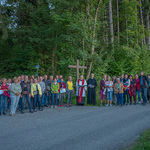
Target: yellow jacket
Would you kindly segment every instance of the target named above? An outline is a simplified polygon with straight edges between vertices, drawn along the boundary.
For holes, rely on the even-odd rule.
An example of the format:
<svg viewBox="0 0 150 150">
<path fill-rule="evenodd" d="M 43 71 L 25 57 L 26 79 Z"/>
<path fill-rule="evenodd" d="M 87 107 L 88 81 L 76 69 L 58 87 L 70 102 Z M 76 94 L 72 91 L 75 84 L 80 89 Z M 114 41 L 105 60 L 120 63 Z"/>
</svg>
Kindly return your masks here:
<svg viewBox="0 0 150 150">
<path fill-rule="evenodd" d="M 37 86 L 39 91 L 39 95 L 42 95 L 42 93 L 41 89 L 40 84 L 36 83 L 32 83 L 34 84 L 31 84 L 31 96 L 34 96 L 34 92 L 36 91 L 36 84 Z"/>
</svg>

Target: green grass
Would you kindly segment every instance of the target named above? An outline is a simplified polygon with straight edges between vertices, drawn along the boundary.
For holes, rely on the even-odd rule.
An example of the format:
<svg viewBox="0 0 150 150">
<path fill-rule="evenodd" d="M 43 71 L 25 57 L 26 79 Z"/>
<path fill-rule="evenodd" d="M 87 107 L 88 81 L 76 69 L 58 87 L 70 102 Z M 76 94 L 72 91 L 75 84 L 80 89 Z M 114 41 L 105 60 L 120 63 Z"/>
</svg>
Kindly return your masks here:
<svg viewBox="0 0 150 150">
<path fill-rule="evenodd" d="M 131 145 L 128 147 L 122 150 L 150 150 L 150 129 L 148 129 L 142 133 L 138 141 L 137 141 L 132 145 Z"/>
</svg>

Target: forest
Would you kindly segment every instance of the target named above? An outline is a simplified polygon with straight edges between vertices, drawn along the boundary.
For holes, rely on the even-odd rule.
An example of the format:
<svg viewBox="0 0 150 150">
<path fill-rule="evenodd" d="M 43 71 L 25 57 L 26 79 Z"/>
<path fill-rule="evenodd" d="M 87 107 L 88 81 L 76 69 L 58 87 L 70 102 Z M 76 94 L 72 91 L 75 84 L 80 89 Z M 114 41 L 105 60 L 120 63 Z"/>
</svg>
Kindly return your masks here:
<svg viewBox="0 0 150 150">
<path fill-rule="evenodd" d="M 70 75 L 76 78 L 76 70 L 68 68 L 68 65 L 76 65 L 76 60 L 79 59 L 81 66 L 87 66 L 87 70 L 80 69 L 80 74 L 84 74 L 85 79 L 89 78 L 91 73 L 95 73 L 96 79 L 100 79 L 103 74 L 114 75 L 118 76 L 122 73 L 136 74 L 142 70 L 146 73 L 150 73 L 150 4 L 150 0 L 2 0 L 0 6 L 0 77 L 13 77 L 21 74 L 28 75 L 36 74 L 35 65 L 40 64 L 39 74 L 42 75 L 46 74 L 49 75 L 63 74 L 64 78 Z"/>
</svg>

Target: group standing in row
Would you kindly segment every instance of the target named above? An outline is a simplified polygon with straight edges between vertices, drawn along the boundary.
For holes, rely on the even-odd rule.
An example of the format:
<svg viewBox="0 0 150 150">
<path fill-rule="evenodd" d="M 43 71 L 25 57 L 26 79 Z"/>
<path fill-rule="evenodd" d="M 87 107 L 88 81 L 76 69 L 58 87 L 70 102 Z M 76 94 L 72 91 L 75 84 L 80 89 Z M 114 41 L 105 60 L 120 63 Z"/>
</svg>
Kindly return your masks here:
<svg viewBox="0 0 150 150">
<path fill-rule="evenodd" d="M 87 80 L 83 79 L 83 75 L 80 76 L 79 80 L 76 81 L 76 85 L 75 87 L 70 75 L 66 83 L 62 75 L 59 76 L 57 75 L 54 80 L 52 74 L 48 79 L 46 74 L 44 77 L 40 76 L 38 78 L 34 78 L 34 76 L 30 76 L 30 77 L 22 75 L 13 79 L 13 82 L 11 82 L 11 79 L 2 79 L 0 89 L 0 114 L 6 115 L 6 110 L 10 110 L 10 115 L 13 116 L 16 114 L 17 107 L 23 115 L 25 107 L 28 107 L 30 113 L 36 112 L 38 108 L 38 110 L 42 111 L 44 107 L 48 107 L 52 108 L 63 107 L 63 102 L 67 93 L 67 107 L 72 106 L 72 100 L 75 89 L 76 89 L 76 101 L 77 105 L 85 105 L 86 92 L 87 90 L 87 104 L 96 105 L 96 92 L 97 82 L 94 78 L 94 74 L 92 72 L 91 78 Z M 100 82 L 100 107 L 105 99 L 105 106 L 120 105 L 119 106 L 132 104 L 133 99 L 136 106 L 137 102 L 137 95 L 138 97 L 138 103 L 141 103 L 141 95 L 142 97 L 144 107 L 150 98 L 150 75 L 145 76 L 143 71 L 141 71 L 140 76 L 136 74 L 134 80 L 132 75 L 125 74 L 121 74 L 120 77 L 113 76 L 112 81 L 110 76 L 104 75 L 102 80 Z"/>
</svg>

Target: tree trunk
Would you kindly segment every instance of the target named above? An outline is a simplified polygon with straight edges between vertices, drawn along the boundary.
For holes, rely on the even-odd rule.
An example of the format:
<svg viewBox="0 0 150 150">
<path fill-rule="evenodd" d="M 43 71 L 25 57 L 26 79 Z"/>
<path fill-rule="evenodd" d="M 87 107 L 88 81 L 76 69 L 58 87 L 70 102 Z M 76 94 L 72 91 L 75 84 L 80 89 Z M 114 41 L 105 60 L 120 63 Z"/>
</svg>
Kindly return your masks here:
<svg viewBox="0 0 150 150">
<path fill-rule="evenodd" d="M 99 0 L 98 3 L 96 10 L 95 17 L 94 21 L 95 19 L 94 23 L 93 30 L 92 42 L 91 55 L 92 57 L 94 54 L 95 46 L 94 41 L 96 34 L 96 29 L 97 17 L 100 5 L 101 1 L 102 0 Z M 89 66 L 87 74 L 86 79 L 88 79 L 91 73 L 93 62 L 93 57 L 92 59 Z"/>
<path fill-rule="evenodd" d="M 144 27 L 143 19 L 142 6 L 141 0 L 139 0 L 140 6 L 139 7 L 140 13 L 140 17 L 141 25 L 143 25 Z M 144 44 L 145 45 L 146 44 L 145 35 L 144 31 L 143 30 L 143 37 L 144 35 L 142 42 L 142 46 Z"/>
<path fill-rule="evenodd" d="M 85 62 L 84 57 L 83 55 L 83 66 L 85 66 Z M 83 39 L 83 53 L 84 51 L 84 37 Z M 84 68 L 83 70 L 83 77 L 84 75 Z"/>
<path fill-rule="evenodd" d="M 148 31 L 148 35 L 147 40 L 148 49 L 150 50 L 150 25 L 149 14 L 147 12 L 146 17 L 146 27 Z"/>
<path fill-rule="evenodd" d="M 119 24 L 119 11 L 118 0 L 116 0 L 117 6 L 117 27 L 118 39 L 118 44 L 120 40 L 120 36 L 119 31 L 120 33 Z"/>
<path fill-rule="evenodd" d="M 114 41 L 114 35 L 113 28 L 113 24 L 112 11 L 112 2 L 113 1 L 109 0 L 109 16 L 110 28 L 111 42 L 112 45 Z"/>
<path fill-rule="evenodd" d="M 56 35 L 56 43 L 54 48 L 52 52 L 52 74 L 54 77 L 55 71 L 55 52 L 57 49 L 57 33 Z"/>
</svg>

